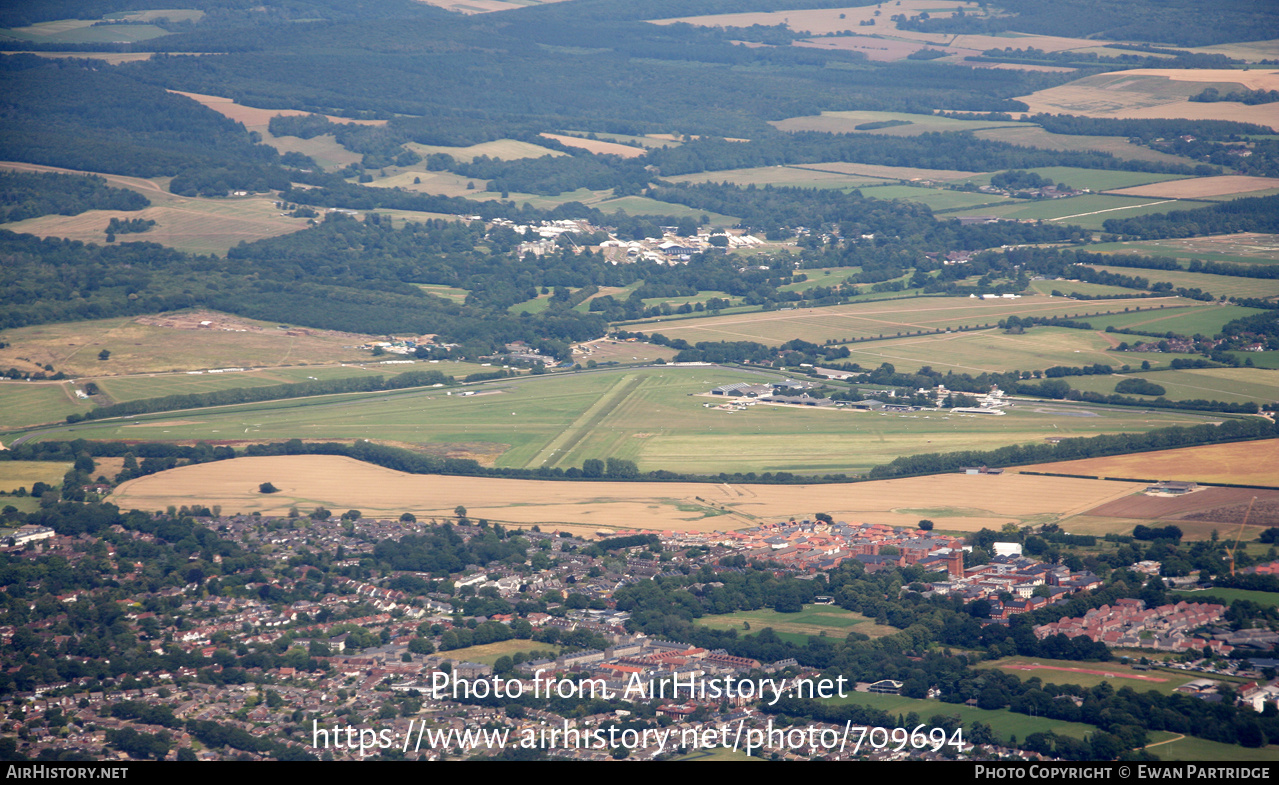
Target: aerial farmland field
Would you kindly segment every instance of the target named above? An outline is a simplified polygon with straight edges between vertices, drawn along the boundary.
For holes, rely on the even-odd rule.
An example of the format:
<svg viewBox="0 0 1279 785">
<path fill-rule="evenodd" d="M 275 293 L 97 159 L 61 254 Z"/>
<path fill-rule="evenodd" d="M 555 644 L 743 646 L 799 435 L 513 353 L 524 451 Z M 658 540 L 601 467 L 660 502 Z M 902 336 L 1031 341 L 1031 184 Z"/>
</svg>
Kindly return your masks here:
<svg viewBox="0 0 1279 785">
<path fill-rule="evenodd" d="M 1179 298 L 1154 298 L 1084 302 L 1048 297 L 985 300 L 953 297 L 919 298 L 884 300 L 814 308 L 757 312 L 726 316 L 636 323 L 626 329 L 662 334 L 670 338 L 682 338 L 692 343 L 700 341 L 754 341 L 775 346 L 794 338 L 821 344 L 827 340 L 845 341 L 864 338 L 891 337 L 922 331 L 977 326 L 995 326 L 999 320 L 1012 316 L 1061 316 L 1083 320 L 1094 318 L 1095 314 L 1121 311 L 1125 308 L 1150 308 L 1188 304 L 1192 302 Z"/>
<path fill-rule="evenodd" d="M 955 474 L 848 484 L 796 485 L 756 485 L 715 482 L 562 482 L 434 475 L 410 475 L 338 456 L 306 455 L 243 458 L 188 466 L 128 481 L 115 490 L 110 501 L 127 508 L 162 509 L 171 504 L 221 504 L 225 510 L 283 515 L 292 505 L 307 511 L 321 505 L 331 510 L 359 509 L 369 517 L 397 518 L 407 510 L 421 519 L 453 518 L 455 505 L 465 505 L 470 516 L 514 525 L 569 526 L 587 531 L 670 530 L 702 532 L 729 531 L 825 511 L 837 519 L 913 527 L 921 517 L 937 518 L 939 530 L 976 531 L 982 527 L 997 528 L 1010 521 L 1026 524 L 1053 521 L 1123 497 L 1143 487 L 1137 484 L 1011 474 L 998 477 Z M 280 492 L 262 495 L 257 487 L 269 480 Z"/>
</svg>

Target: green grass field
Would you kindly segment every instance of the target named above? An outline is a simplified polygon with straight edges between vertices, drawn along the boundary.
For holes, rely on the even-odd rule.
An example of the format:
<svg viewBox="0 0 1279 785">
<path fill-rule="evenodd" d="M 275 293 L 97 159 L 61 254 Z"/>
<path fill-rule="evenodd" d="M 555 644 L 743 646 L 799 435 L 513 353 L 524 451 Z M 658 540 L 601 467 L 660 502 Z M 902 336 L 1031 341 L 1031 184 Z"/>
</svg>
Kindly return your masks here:
<svg viewBox="0 0 1279 785">
<path fill-rule="evenodd" d="M 704 172 L 670 178 L 673 182 L 704 183 L 721 183 L 726 182 L 736 185 L 771 185 L 785 187 L 846 188 L 883 183 L 882 179 L 870 176 L 823 171 L 805 168 L 778 165 L 774 166 Z"/>
<path fill-rule="evenodd" d="M 1103 243 L 1089 245 L 1089 251 L 1105 253 L 1135 253 L 1152 256 L 1169 257 L 1181 260 L 1183 268 L 1189 259 L 1250 264 L 1279 264 L 1279 235 L 1249 234 L 1245 235 L 1225 235 L 1176 239 Z"/>
<path fill-rule="evenodd" d="M 1019 146 L 1062 151 L 1094 151 L 1113 154 L 1116 158 L 1188 165 L 1194 165 L 1194 160 L 1157 151 L 1129 142 L 1125 137 L 1054 134 L 1034 125 L 1023 124 L 992 129 L 979 129 L 973 132 L 975 137 L 1005 142 Z M 1068 182 L 1073 187 L 1090 187 Z"/>
<path fill-rule="evenodd" d="M 431 284 L 414 284 L 424 291 L 430 294 L 460 303 L 464 302 L 470 291 L 461 288 L 443 285 Z"/>
<path fill-rule="evenodd" d="M 1121 355 L 1106 351 L 1111 344 L 1096 332 L 1063 328 L 1035 328 L 1017 336 L 995 329 L 939 335 L 927 335 L 850 345 L 850 361 L 872 368 L 887 361 L 900 371 L 914 371 L 923 366 L 930 366 L 936 370 L 972 374 L 1018 370 L 1040 370 L 1059 365 L 1077 366 L 1097 363 L 1122 366 Z"/>
<path fill-rule="evenodd" d="M 1057 734 L 1081 739 L 1097 730 L 1095 726 L 1015 713 L 1007 709 L 985 710 L 961 704 L 951 704 L 936 700 L 914 699 L 900 696 L 858 692 L 841 699 L 833 698 L 828 702 L 838 704 L 858 704 L 894 714 L 906 714 L 914 711 L 924 722 L 934 715 L 958 716 L 964 724 L 979 722 L 990 725 L 995 735 L 1006 741 L 1014 735 L 1020 740 L 1033 733 L 1051 731 Z"/>
<path fill-rule="evenodd" d="M 1101 331 L 1112 326 L 1118 329 L 1129 329 L 1158 333 L 1172 332 L 1187 336 L 1199 334 L 1210 336 L 1217 334 L 1225 324 L 1233 320 L 1260 313 L 1260 309 L 1233 306 L 1201 305 L 1196 306 L 1160 309 L 1092 317 L 1087 320 L 1092 327 Z M 1131 344 L 1157 339 L 1140 336 L 1127 336 L 1117 333 L 1114 338 Z"/>
<path fill-rule="evenodd" d="M 786 471 L 815 474 L 861 472 L 902 455 L 984 449 L 1043 440 L 1044 434 L 1083 436 L 1203 423 L 1213 417 L 1182 412 L 1151 412 L 1093 407 L 1023 407 L 1001 417 L 931 413 L 894 414 L 757 405 L 739 413 L 704 407 L 719 400 L 695 395 L 727 382 L 767 380 L 761 374 L 717 369 L 668 367 L 505 379 L 471 388 L 482 394 L 465 397 L 427 390 L 320 397 L 148 415 L 124 420 L 84 422 L 40 433 L 39 439 L 130 439 L 149 440 L 378 439 L 487 460 L 503 467 L 581 466 L 586 459 L 613 457 L 635 461 L 641 470 L 663 469 L 695 473 Z"/>
<path fill-rule="evenodd" d="M 1067 296 L 1082 295 L 1089 296 L 1106 295 L 1124 295 L 1131 296 L 1135 290 L 1121 287 L 1077 281 L 1057 280 L 1031 281 L 1030 289 L 1038 294 L 1051 295 L 1055 290 Z"/>
<path fill-rule="evenodd" d="M 797 283 L 789 284 L 779 287 L 779 291 L 792 291 L 801 292 L 819 286 L 834 286 L 842 283 L 850 276 L 861 270 L 861 267 L 830 267 L 817 269 L 808 269 L 796 271 L 805 275 L 807 280 Z"/>
<path fill-rule="evenodd" d="M 677 218 L 690 217 L 697 219 L 704 215 L 709 218 L 709 225 L 717 227 L 731 227 L 741 222 L 740 218 L 692 208 L 683 205 L 660 201 L 642 196 L 626 196 L 598 202 L 592 205 L 603 212 L 612 213 L 623 211 L 630 215 L 649 215 L 668 216 Z"/>
<path fill-rule="evenodd" d="M 779 121 L 772 121 L 772 125 L 783 131 L 817 131 L 835 133 L 868 133 L 898 136 L 914 136 L 929 132 L 970 131 L 1008 127 L 1027 127 L 1026 124 L 1007 121 L 986 121 L 960 120 L 932 115 L 877 111 L 829 111 L 817 116 L 794 117 Z M 857 125 L 892 120 L 905 121 L 911 124 L 878 129 L 860 131 L 856 129 Z"/>
<path fill-rule="evenodd" d="M 802 644 L 810 636 L 825 636 L 842 640 L 853 630 L 876 638 L 898 632 L 896 628 L 877 624 L 861 614 L 845 610 L 837 606 L 807 605 L 801 613 L 779 613 L 770 609 L 739 611 L 730 614 L 705 616 L 696 621 L 700 625 L 719 630 L 737 630 L 739 635 L 754 634 L 768 627 L 780 634 L 787 633 L 799 636 Z"/>
<path fill-rule="evenodd" d="M 1279 761 L 1279 745 L 1272 745 L 1262 748 L 1248 748 L 1187 736 L 1179 739 L 1148 745 L 1146 749 L 1163 760 L 1172 761 L 1191 761 L 1272 762 Z"/>
<path fill-rule="evenodd" d="M 1131 378 L 1142 378 L 1166 388 L 1165 397 L 1171 400 L 1192 400 L 1197 399 L 1242 402 L 1272 403 L 1279 400 L 1279 370 L 1235 368 L 1218 368 L 1214 369 L 1166 370 L 1151 374 L 1132 374 Z M 1125 377 L 1107 376 L 1069 377 L 1070 385 L 1076 389 L 1105 393 L 1115 393 L 1115 385 Z"/>
<path fill-rule="evenodd" d="M 1179 288 L 1198 288 L 1217 297 L 1225 296 L 1250 298 L 1279 296 L 1279 279 L 1261 279 L 1176 271 L 1156 270 L 1088 265 L 1096 269 L 1131 276 L 1147 278 L 1152 284 L 1158 282 L 1168 282 Z"/>
<path fill-rule="evenodd" d="M 1116 218 L 1126 218 L 1203 206 L 1203 203 L 1184 200 L 1170 200 L 1145 197 L 1133 197 L 1104 194 L 1087 194 L 1074 197 L 995 206 L 946 214 L 948 218 L 969 215 L 995 215 L 1008 219 L 1038 219 L 1079 226 L 1090 229 L 1101 229 L 1105 220 Z"/>
<path fill-rule="evenodd" d="M 1088 189 L 1095 192 L 1131 187 L 1169 180 L 1185 179 L 1185 175 L 1179 175 L 1156 173 L 1090 169 L 1075 167 L 1040 167 L 1024 170 L 1077 189 Z M 980 185 L 989 184 L 994 173 L 987 173 L 965 180 Z"/>
<path fill-rule="evenodd" d="M 500 657 L 512 655 L 518 652 L 528 653 L 533 651 L 558 653 L 564 648 L 557 644 L 551 644 L 522 639 L 509 640 L 438 652 L 438 656 L 461 662 L 472 662 L 492 666 Z"/>
<path fill-rule="evenodd" d="M 34 461 L 0 461 L 0 491 L 13 492 L 22 487 L 29 491 L 35 482 L 43 482 L 49 485 L 60 485 L 66 472 L 72 467 L 72 463 L 62 462 Z M 3 498 L 0 502 L 0 507 L 12 501 Z"/>
<path fill-rule="evenodd" d="M 1207 602 L 1215 600 L 1227 605 L 1236 600 L 1245 600 L 1269 607 L 1279 606 L 1279 593 L 1228 588 L 1214 588 L 1198 591 L 1190 591 L 1174 590 L 1173 593 L 1188 601 Z"/>
<path fill-rule="evenodd" d="M 1244 352 L 1240 351 L 1234 352 L 1227 352 L 1227 354 L 1243 362 L 1251 360 L 1254 367 L 1270 369 L 1275 369 L 1279 368 L 1279 351 Z"/>
<path fill-rule="evenodd" d="M 924 297 L 862 301 L 836 306 L 755 312 L 724 316 L 637 322 L 626 328 L 690 341 L 754 341 L 774 346 L 796 338 L 820 344 L 831 339 L 839 341 L 868 338 L 905 336 L 920 330 L 949 329 L 971 326 L 993 326 L 1009 316 L 1063 316 L 1092 322 L 1097 313 L 1120 312 L 1126 307 L 1155 308 L 1159 305 L 1183 305 L 1192 302 L 1180 298 L 1117 300 L 1087 302 L 1045 297 L 1027 297 L 1011 300 L 999 299 L 985 300 L 963 297 Z"/>
<path fill-rule="evenodd" d="M 1172 694 L 1175 688 L 1195 679 L 1197 675 L 1163 671 L 1142 671 L 1117 662 L 1093 663 L 1014 656 L 980 663 L 978 667 L 1013 674 L 1024 681 L 1036 677 L 1046 684 L 1073 684 L 1088 688 L 1094 687 L 1104 682 L 1117 689 L 1127 686 L 1138 692 L 1155 691 L 1165 695 Z M 1104 671 L 1104 674 L 1075 672 L 1068 669 Z"/>
<path fill-rule="evenodd" d="M 37 424 L 63 421 L 68 414 L 88 412 L 93 406 L 90 401 L 74 399 L 69 383 L 32 383 L 16 381 L 0 382 L 0 429 L 12 429 Z"/>
<path fill-rule="evenodd" d="M 196 394 L 234 388 L 268 386 L 300 382 L 377 375 L 388 377 L 404 372 L 405 366 L 387 366 L 387 370 L 345 366 L 278 369 L 239 373 L 207 374 L 169 374 L 146 376 L 104 377 L 95 381 L 114 402 L 120 402 L 174 395 Z"/>
<path fill-rule="evenodd" d="M 881 199 L 897 199 L 924 204 L 936 211 L 964 210 L 996 205 L 1002 206 L 1012 203 L 1022 204 L 1022 200 L 1015 200 L 998 195 L 975 193 L 934 188 L 894 185 L 861 187 L 861 193 L 867 197 Z"/>
<path fill-rule="evenodd" d="M 95 26 L 93 20 L 60 20 L 40 23 L 25 27 L 0 30 L 0 39 L 46 43 L 62 43 L 69 44 L 92 43 L 132 42 L 146 40 L 170 34 L 164 29 L 150 24 L 118 24 Z M 189 14 L 189 11 L 175 11 L 177 15 Z"/>
</svg>

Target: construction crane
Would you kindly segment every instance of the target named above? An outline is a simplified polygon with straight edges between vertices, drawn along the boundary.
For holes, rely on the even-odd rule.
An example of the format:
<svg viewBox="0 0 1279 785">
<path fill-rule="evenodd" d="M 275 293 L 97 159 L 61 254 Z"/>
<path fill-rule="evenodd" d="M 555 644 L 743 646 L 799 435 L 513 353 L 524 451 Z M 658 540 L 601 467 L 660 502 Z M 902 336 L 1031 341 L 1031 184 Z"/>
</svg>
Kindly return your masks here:
<svg viewBox="0 0 1279 785">
<path fill-rule="evenodd" d="M 1229 551 L 1230 573 L 1232 577 L 1235 575 L 1235 552 L 1239 545 L 1252 508 L 1257 498 L 1253 496 L 1249 504 L 1242 521 L 1234 542 Z"/>
</svg>

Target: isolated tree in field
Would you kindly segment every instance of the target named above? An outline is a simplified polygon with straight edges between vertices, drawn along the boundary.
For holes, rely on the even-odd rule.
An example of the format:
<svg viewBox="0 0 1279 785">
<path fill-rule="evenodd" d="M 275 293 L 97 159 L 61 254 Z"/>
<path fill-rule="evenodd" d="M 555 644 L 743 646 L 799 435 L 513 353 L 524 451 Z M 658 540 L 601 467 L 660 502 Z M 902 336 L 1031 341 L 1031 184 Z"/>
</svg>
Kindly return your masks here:
<svg viewBox="0 0 1279 785">
<path fill-rule="evenodd" d="M 467 515 L 467 509 L 464 505 L 459 505 L 454 509 L 455 515 L 459 518 L 465 518 Z"/>
<path fill-rule="evenodd" d="M 407 523 L 412 523 L 416 522 L 416 517 L 411 513 L 405 512 L 400 517 L 400 521 Z"/>
<path fill-rule="evenodd" d="M 934 528 L 934 522 L 928 519 L 920 520 L 918 525 L 921 530 L 929 531 Z"/>
<path fill-rule="evenodd" d="M 280 490 L 270 482 L 265 482 L 260 484 L 259 488 L 259 492 L 265 494 L 275 493 Z"/>
<path fill-rule="evenodd" d="M 109 350 L 104 349 L 99 352 L 98 357 L 99 361 L 107 361 L 111 355 Z"/>
</svg>

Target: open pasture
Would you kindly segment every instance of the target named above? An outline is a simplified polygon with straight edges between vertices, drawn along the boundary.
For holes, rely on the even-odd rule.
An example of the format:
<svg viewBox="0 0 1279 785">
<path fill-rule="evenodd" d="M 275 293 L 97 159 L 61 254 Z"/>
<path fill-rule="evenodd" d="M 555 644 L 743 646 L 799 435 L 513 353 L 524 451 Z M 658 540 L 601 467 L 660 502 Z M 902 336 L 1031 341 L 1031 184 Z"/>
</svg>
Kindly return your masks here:
<svg viewBox="0 0 1279 785">
<path fill-rule="evenodd" d="M 575 136 L 547 133 L 541 133 L 543 137 L 557 141 L 567 146 L 584 149 L 594 154 L 609 155 L 614 155 L 626 158 L 640 157 L 647 151 L 642 147 L 596 139 L 589 139 Z"/>
<path fill-rule="evenodd" d="M 719 630 L 737 630 L 739 636 L 753 634 L 765 628 L 770 628 L 779 633 L 790 633 L 808 636 L 824 636 L 843 640 L 851 630 L 874 637 L 880 637 L 898 632 L 896 628 L 885 625 L 879 625 L 863 615 L 832 605 L 808 605 L 799 613 L 781 613 L 768 609 L 739 611 L 728 614 L 703 616 L 696 621 L 700 625 Z"/>
<path fill-rule="evenodd" d="M 1183 599 L 1189 602 L 1211 602 L 1216 601 L 1227 605 L 1236 600 L 1245 600 L 1269 607 L 1279 606 L 1279 593 L 1218 587 L 1205 590 L 1172 590 L 1179 599 Z"/>
<path fill-rule="evenodd" d="M 155 204 L 140 211 L 92 210 L 72 216 L 48 215 L 2 225 L 7 230 L 47 237 L 59 237 L 101 245 L 107 244 L 105 230 L 111 218 L 155 220 L 156 225 L 143 233 L 117 236 L 117 242 L 152 242 L 196 254 L 223 253 L 242 242 L 250 242 L 299 231 L 307 227 L 307 219 L 285 217 L 275 206 L 272 196 L 253 196 L 223 199 L 176 197 L 162 201 L 149 194 Z"/>
<path fill-rule="evenodd" d="M 21 488 L 25 488 L 29 491 L 35 482 L 42 482 L 52 486 L 60 485 L 66 472 L 72 468 L 72 464 L 68 462 L 30 461 L 0 461 L 0 490 L 11 493 Z M 9 499 L 0 500 L 0 507 L 11 502 Z"/>
<path fill-rule="evenodd" d="M 710 226 L 719 227 L 731 227 L 740 223 L 741 219 L 736 217 L 693 208 L 684 205 L 661 201 L 643 196 L 631 195 L 599 201 L 590 205 L 605 213 L 613 213 L 624 211 L 630 215 L 644 215 L 667 216 L 677 218 L 689 217 L 699 220 L 701 216 L 708 216 Z"/>
<path fill-rule="evenodd" d="M 796 338 L 820 344 L 830 340 L 903 336 L 919 330 L 952 329 L 964 326 L 994 326 L 1000 320 L 1012 316 L 1060 316 L 1083 319 L 1102 312 L 1122 311 L 1126 307 L 1150 307 L 1162 304 L 1179 305 L 1188 302 L 1179 298 L 1155 298 L 1082 302 L 1049 297 L 1024 297 L 1014 300 L 984 300 L 956 297 L 928 297 L 851 303 L 837 306 L 756 312 L 735 315 L 670 321 L 653 321 L 632 325 L 631 329 L 685 339 L 691 343 L 702 341 L 753 341 L 770 345 L 777 345 Z"/>
<path fill-rule="evenodd" d="M 549 155 L 559 157 L 567 154 L 561 152 L 529 143 L 510 139 L 502 139 L 464 147 L 437 146 L 406 142 L 405 147 L 413 150 L 423 157 L 438 153 L 447 154 L 460 161 L 469 162 L 480 155 L 507 160 L 526 158 L 537 158 Z"/>
<path fill-rule="evenodd" d="M 1199 334 L 1211 336 L 1219 332 L 1225 324 L 1233 320 L 1261 313 L 1261 309 L 1210 304 L 1200 304 L 1196 306 L 1137 311 L 1088 318 L 1089 324 L 1100 331 L 1112 326 L 1118 329 L 1132 329 L 1148 332 L 1161 333 L 1171 332 L 1188 336 Z M 1115 341 L 1126 341 L 1131 344 L 1160 340 L 1145 336 L 1127 336 L 1120 334 L 1110 334 Z M 1124 354 L 1137 360 L 1148 359 L 1155 365 L 1159 357 L 1138 357 Z M 1126 268 L 1132 273 L 1161 273 L 1164 271 L 1149 271 Z M 1065 282 L 1050 282 L 1057 285 Z"/>
<path fill-rule="evenodd" d="M 35 424 L 63 421 L 67 415 L 75 413 L 83 414 L 92 408 L 92 404 L 88 401 L 75 398 L 70 383 L 44 382 L 0 381 L 0 429 L 13 429 Z"/>
<path fill-rule="evenodd" d="M 308 115 L 313 113 L 297 110 L 263 109 L 242 105 L 227 97 L 173 90 L 168 91 L 187 97 L 244 125 L 251 130 L 265 130 L 272 117 L 283 115 L 287 116 Z M 333 123 L 381 126 L 386 124 L 386 120 L 361 120 L 325 115 Z"/>
<path fill-rule="evenodd" d="M 860 271 L 861 267 L 831 267 L 827 268 L 815 268 L 798 271 L 806 276 L 807 280 L 797 283 L 788 284 L 778 288 L 783 291 L 801 291 L 820 286 L 832 286 L 841 284 L 850 276 Z"/>
<path fill-rule="evenodd" d="M 266 126 L 256 128 L 262 135 L 264 143 L 276 148 L 281 153 L 294 152 L 309 156 L 322 168 L 330 170 L 339 169 L 362 161 L 362 155 L 348 150 L 340 145 L 333 134 L 323 134 L 308 139 L 292 136 L 276 136 L 270 133 Z"/>
<path fill-rule="evenodd" d="M 774 166 L 705 172 L 669 178 L 674 182 L 703 183 L 728 183 L 741 186 L 750 185 L 762 186 L 769 185 L 788 187 L 834 188 L 847 188 L 881 183 L 885 181 L 872 176 L 849 174 L 814 169 L 810 167 L 784 166 Z"/>
<path fill-rule="evenodd" d="M 1040 370 L 1059 365 L 1073 366 L 1116 363 L 1116 353 L 1106 351 L 1112 345 L 1105 337 L 1095 332 L 1062 328 L 1035 328 L 1022 334 L 1009 334 L 997 329 L 937 335 L 907 337 L 848 346 L 852 355 L 847 360 L 872 368 L 886 361 L 902 372 L 914 371 L 923 366 L 931 366 L 934 370 L 973 374 L 1019 370 Z"/>
<path fill-rule="evenodd" d="M 10 345 L 0 351 L 0 366 L 9 367 L 20 355 L 42 365 L 47 363 L 70 375 L 98 378 L 102 376 L 233 367 L 327 364 L 348 360 L 367 361 L 369 353 L 346 347 L 364 343 L 369 337 L 307 328 L 280 329 L 280 325 L 206 311 L 184 311 L 155 316 L 125 317 L 70 323 L 41 325 L 0 331 L 0 340 Z M 104 348 L 112 353 L 107 361 L 98 361 L 98 352 Z M 211 321 L 208 327 L 200 327 L 200 321 Z"/>
<path fill-rule="evenodd" d="M 878 165 L 844 162 L 827 162 L 811 164 L 797 164 L 790 168 L 863 176 L 876 179 L 914 181 L 912 180 L 960 180 L 980 175 L 980 173 L 964 171 Z"/>
<path fill-rule="evenodd" d="M 953 215 L 997 215 L 1003 218 L 1020 220 L 1027 219 L 1043 220 L 1079 226 L 1088 229 L 1101 229 L 1105 221 L 1114 218 L 1127 218 L 1204 206 L 1204 203 L 1142 197 L 1115 196 L 1103 194 L 1086 194 L 1074 197 L 990 206 L 960 212 Z"/>
<path fill-rule="evenodd" d="M 129 219 L 138 218 L 156 220 L 156 225 L 144 233 L 118 236 L 117 242 L 154 242 L 192 253 L 223 253 L 242 241 L 250 242 L 306 229 L 306 219 L 285 217 L 274 206 L 274 199 L 268 195 L 225 198 L 182 197 L 168 192 L 169 177 L 148 179 L 79 171 L 40 165 L 4 162 L 0 167 L 17 171 L 52 172 L 67 174 L 93 174 L 105 178 L 110 185 L 137 191 L 152 201 L 151 206 L 139 211 L 93 210 L 71 216 L 49 215 L 1 225 L 3 229 L 46 237 L 54 236 L 104 245 L 106 240 L 105 230 L 111 218 Z"/>
<path fill-rule="evenodd" d="M 1239 233 L 1233 234 L 1186 238 L 1106 243 L 1091 245 L 1090 250 L 1097 252 L 1134 252 L 1146 255 L 1173 257 L 1179 259 L 1195 259 L 1243 263 L 1268 264 L 1279 262 L 1279 235 L 1255 233 Z"/>
<path fill-rule="evenodd" d="M 1094 269 L 1131 276 L 1147 278 L 1151 283 L 1168 282 L 1179 288 L 1197 288 L 1210 293 L 1216 297 L 1269 298 L 1279 296 L 1279 280 L 1248 278 L 1181 271 L 1113 267 L 1090 265 Z"/>
<path fill-rule="evenodd" d="M 1076 189 L 1085 189 L 1098 192 L 1171 180 L 1184 179 L 1185 176 L 1161 173 L 1090 169 L 1078 167 L 1056 166 L 1058 167 L 1041 167 L 1024 170 Z M 980 185 L 988 185 L 995 173 L 984 173 L 965 180 Z"/>
<path fill-rule="evenodd" d="M 1279 745 L 1270 745 L 1260 748 L 1250 748 L 1208 740 L 1191 736 L 1182 736 L 1166 741 L 1155 741 L 1145 747 L 1148 751 L 1165 761 L 1185 761 L 1194 762 L 1217 761 L 1236 763 L 1247 762 L 1273 762 L 1279 759 Z"/>
<path fill-rule="evenodd" d="M 869 133 L 896 136 L 914 136 L 929 132 L 970 131 L 1024 125 L 1020 123 L 1007 121 L 961 120 L 935 115 L 863 110 L 846 111 L 827 111 L 815 116 L 795 117 L 769 122 L 781 131 L 815 131 L 835 133 Z M 884 121 L 902 121 L 910 124 L 870 130 L 860 131 L 855 127 L 863 124 Z"/>
<path fill-rule="evenodd" d="M 1240 402 L 1255 402 L 1262 405 L 1279 401 L 1279 370 L 1236 368 L 1215 368 L 1209 369 L 1169 370 L 1143 375 L 1071 377 L 1070 384 L 1077 389 L 1113 394 L 1116 384 L 1123 378 L 1142 378 L 1166 388 L 1165 397 L 1171 400 L 1191 400 L 1198 399 Z M 1134 397 L 1153 399 L 1147 395 Z M 1279 482 L 1279 471 L 1275 479 Z"/>
<path fill-rule="evenodd" d="M 1179 199 L 1184 198 L 1191 199 L 1232 195 L 1250 195 L 1255 192 L 1279 188 L 1279 178 L 1232 175 L 1173 180 L 1110 191 L 1115 194 Z"/>
<path fill-rule="evenodd" d="M 192 375 L 185 373 L 161 374 L 99 378 L 94 381 L 114 402 L 120 402 L 174 395 L 198 394 L 228 389 L 277 385 L 310 381 L 378 375 L 388 376 L 398 375 L 406 366 L 389 366 L 387 371 L 350 366 L 284 368 L 234 373 L 206 374 Z"/>
<path fill-rule="evenodd" d="M 1032 280 L 1029 289 L 1036 294 L 1054 296 L 1052 292 L 1059 292 L 1066 296 L 1083 295 L 1087 296 L 1106 295 L 1131 295 L 1134 290 L 1121 287 L 1091 283 L 1074 280 L 1048 279 L 1044 280 Z"/>
<path fill-rule="evenodd" d="M 973 131 L 976 137 L 1020 146 L 1063 151 L 1092 151 L 1109 153 L 1119 158 L 1162 163 L 1194 164 L 1194 160 L 1150 149 L 1130 142 L 1125 137 L 1062 134 L 1052 133 L 1036 125 L 1021 124 L 990 129 Z M 1090 187 L 1082 185 L 1067 181 L 1073 187 Z M 1130 176 L 1145 175 L 1149 173 L 1126 173 Z"/>
<path fill-rule="evenodd" d="M 1188 447 L 1176 449 L 1032 465 L 1020 468 L 1025 471 L 1042 471 L 1103 477 L 1125 477 L 1148 479 L 1268 485 L 1278 485 L 1274 468 L 1279 465 L 1279 438 L 1255 441 Z"/>
<path fill-rule="evenodd" d="M 126 482 L 112 494 L 111 501 L 126 509 L 163 509 L 170 504 L 221 504 L 224 510 L 284 515 L 292 505 L 308 511 L 321 504 L 329 509 L 361 509 L 367 516 L 396 517 L 407 510 L 420 518 L 451 518 L 456 505 L 464 505 L 472 517 L 549 529 L 564 524 L 610 530 L 731 531 L 793 516 L 827 512 L 838 520 L 878 522 L 912 527 L 920 518 L 916 510 L 901 507 L 945 508 L 983 506 L 984 514 L 948 519 L 946 529 L 975 531 L 986 525 L 996 528 L 1009 521 L 1053 519 L 1132 492 L 1142 486 L 1122 483 L 1010 474 L 1002 477 L 950 475 L 850 484 L 808 485 L 731 485 L 723 483 L 559 482 L 430 475 L 410 475 L 338 456 L 275 456 L 237 459 L 182 467 Z M 269 481 L 282 490 L 275 494 L 259 494 L 258 485 Z"/>
<path fill-rule="evenodd" d="M 557 654 L 562 650 L 563 646 L 524 639 L 509 640 L 438 652 L 436 656 L 459 662 L 473 662 L 492 666 L 500 657 L 513 655 L 518 652 L 547 651 Z"/>
<path fill-rule="evenodd" d="M 965 210 L 988 206 L 1022 202 L 999 195 L 948 190 L 938 188 L 897 185 L 883 185 L 885 186 L 864 187 L 860 190 L 863 196 L 879 199 L 897 199 L 924 204 L 935 211 Z"/>
<path fill-rule="evenodd" d="M 48 44 L 70 44 L 136 42 L 155 38 L 170 34 L 166 29 L 150 24 L 127 24 L 95 25 L 94 20 L 68 19 L 39 23 L 25 27 L 0 30 L 0 40 L 19 41 Z"/>
<path fill-rule="evenodd" d="M 856 692 L 848 694 L 846 698 L 833 698 L 829 702 L 839 704 L 857 704 L 881 710 L 896 715 L 903 715 L 914 711 L 922 720 L 938 715 L 949 717 L 958 717 L 965 726 L 977 721 L 990 726 L 995 736 L 1006 742 L 1012 735 L 1021 740 L 1031 733 L 1050 732 L 1083 740 L 1096 731 L 1096 726 L 1015 713 L 1007 709 L 985 710 L 963 704 L 952 704 L 938 700 L 916 699 L 895 695 Z"/>
</svg>

